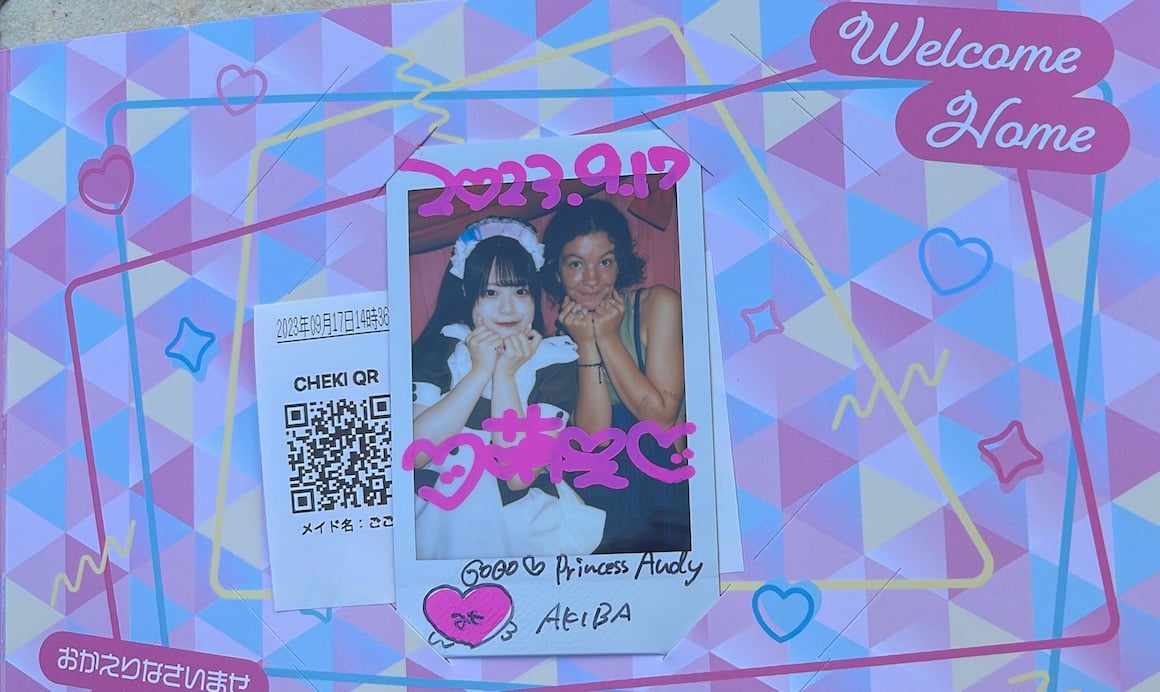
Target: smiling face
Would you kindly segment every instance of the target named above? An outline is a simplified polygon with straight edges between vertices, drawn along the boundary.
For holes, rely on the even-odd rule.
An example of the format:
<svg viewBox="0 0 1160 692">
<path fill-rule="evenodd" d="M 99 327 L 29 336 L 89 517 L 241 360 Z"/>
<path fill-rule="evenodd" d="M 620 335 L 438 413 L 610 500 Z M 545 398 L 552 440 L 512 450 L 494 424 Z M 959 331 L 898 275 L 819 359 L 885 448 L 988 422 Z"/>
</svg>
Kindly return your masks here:
<svg viewBox="0 0 1160 692">
<path fill-rule="evenodd" d="M 584 309 L 595 310 L 615 289 L 619 270 L 615 246 L 604 231 L 600 230 L 576 237 L 563 246 L 558 265 L 559 278 L 565 292 Z"/>
<path fill-rule="evenodd" d="M 532 326 L 535 315 L 535 303 L 528 285 L 500 285 L 510 283 L 499 281 L 494 265 L 490 271 L 487 284 L 472 309 L 472 322 L 476 328 L 485 327 L 504 337 L 521 332 Z"/>
</svg>

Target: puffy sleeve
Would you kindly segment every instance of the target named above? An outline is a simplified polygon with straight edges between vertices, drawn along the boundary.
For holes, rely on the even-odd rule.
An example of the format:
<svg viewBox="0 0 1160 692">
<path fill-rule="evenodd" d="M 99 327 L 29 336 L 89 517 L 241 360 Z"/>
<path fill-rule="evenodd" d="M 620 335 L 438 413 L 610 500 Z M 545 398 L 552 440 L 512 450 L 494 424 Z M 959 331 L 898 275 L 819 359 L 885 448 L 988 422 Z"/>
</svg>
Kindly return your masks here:
<svg viewBox="0 0 1160 692">
<path fill-rule="evenodd" d="M 451 376 L 447 361 L 456 344 L 453 339 L 441 335 L 427 344 L 416 344 L 413 350 L 412 373 L 412 404 L 431 406 L 451 389 Z"/>
<path fill-rule="evenodd" d="M 560 417 L 566 426 L 574 413 L 578 395 L 578 371 L 576 363 L 574 362 L 554 364 L 542 368 L 537 374 L 537 378 L 529 397 L 528 404 L 539 404 L 543 415 Z"/>
</svg>

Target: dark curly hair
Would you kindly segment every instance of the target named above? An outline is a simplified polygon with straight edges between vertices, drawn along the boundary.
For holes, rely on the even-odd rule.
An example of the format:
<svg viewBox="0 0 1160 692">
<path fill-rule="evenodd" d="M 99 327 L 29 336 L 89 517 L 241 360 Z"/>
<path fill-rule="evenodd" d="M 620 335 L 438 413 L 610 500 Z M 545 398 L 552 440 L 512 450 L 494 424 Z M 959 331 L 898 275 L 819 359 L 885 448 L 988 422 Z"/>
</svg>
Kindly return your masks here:
<svg viewBox="0 0 1160 692">
<path fill-rule="evenodd" d="M 544 230 L 545 262 L 541 273 L 543 288 L 556 302 L 562 301 L 565 291 L 559 280 L 559 261 L 565 246 L 575 238 L 597 232 L 605 232 L 614 248 L 618 270 L 616 289 L 621 291 L 643 281 L 645 260 L 636 253 L 635 246 L 626 218 L 614 205 L 606 201 L 590 198 L 576 206 L 561 206 Z"/>
</svg>

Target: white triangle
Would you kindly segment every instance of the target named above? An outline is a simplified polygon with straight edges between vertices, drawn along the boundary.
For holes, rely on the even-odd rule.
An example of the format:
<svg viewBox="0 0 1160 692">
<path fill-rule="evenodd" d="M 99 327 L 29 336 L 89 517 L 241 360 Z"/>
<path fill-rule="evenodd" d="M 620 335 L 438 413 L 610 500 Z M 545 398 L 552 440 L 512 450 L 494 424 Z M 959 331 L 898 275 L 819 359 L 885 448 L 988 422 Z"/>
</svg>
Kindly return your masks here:
<svg viewBox="0 0 1160 692">
<path fill-rule="evenodd" d="M 516 678 L 512 682 L 536 685 L 552 686 L 558 683 L 558 672 L 557 659 L 553 658 L 547 658 L 539 663 L 529 670 Z"/>
<path fill-rule="evenodd" d="M 6 405 L 11 407 L 63 370 L 63 366 L 16 336 L 10 333 L 6 365 L 8 378 L 6 390 Z"/>
<path fill-rule="evenodd" d="M 948 602 L 951 647 L 956 649 L 972 646 L 1017 642 L 1018 638 L 952 602 Z M 952 681 L 955 689 L 967 689 L 1023 654 L 1009 654 L 957 659 L 952 660 Z"/>
<path fill-rule="evenodd" d="M 64 619 L 62 614 L 34 595 L 17 584 L 11 579 L 5 578 L 5 606 L 4 631 L 6 644 L 4 654 L 7 658 L 36 639 L 42 634 L 55 626 Z"/>
<path fill-rule="evenodd" d="M 741 18 L 756 18 L 760 16 L 760 4 L 758 0 L 720 0 L 685 25 L 687 30 L 696 32 L 715 40 L 723 45 L 732 47 L 752 58 L 750 51 L 759 55 L 764 54 L 761 42 L 761 21 L 745 21 Z"/>
<path fill-rule="evenodd" d="M 438 20 L 410 37 L 399 49 L 412 53 L 417 63 L 427 71 L 433 72 L 449 81 L 462 80 L 465 76 L 464 9 L 460 7 L 451 10 Z M 413 67 L 403 74 L 408 74 L 414 71 Z"/>
<path fill-rule="evenodd" d="M 925 179 L 928 227 L 936 227 L 942 224 L 946 219 L 996 186 L 1008 182 L 1005 177 L 983 166 L 927 161 L 925 165 Z"/>
<path fill-rule="evenodd" d="M 62 128 L 46 139 L 35 149 L 12 167 L 11 174 L 62 204 L 65 202 L 67 189 L 66 154 L 66 131 Z"/>
<path fill-rule="evenodd" d="M 135 154 L 176 123 L 188 116 L 189 111 L 185 108 L 167 108 L 131 109 L 125 112 L 126 132 L 126 146 L 131 154 Z M 161 97 L 130 80 L 126 81 L 127 98 L 140 100 L 157 99 Z"/>
<path fill-rule="evenodd" d="M 145 411 L 148 416 L 189 441 L 193 441 L 193 412 L 189 402 L 193 401 L 193 380 L 189 371 L 177 370 L 145 393 L 144 398 Z"/>
<path fill-rule="evenodd" d="M 255 486 L 236 500 L 226 505 L 222 521 L 229 530 L 223 532 L 222 547 L 232 552 L 257 569 L 262 569 L 270 562 L 265 552 L 265 537 L 263 533 L 264 522 L 262 486 Z"/>
<path fill-rule="evenodd" d="M 155 262 L 132 270 L 128 273 L 133 304 L 134 314 L 139 315 L 162 298 L 181 285 L 190 278 L 188 274 L 168 262 Z"/>
<path fill-rule="evenodd" d="M 1156 502 L 1160 494 L 1160 473 L 1156 473 L 1114 499 L 1114 504 L 1130 511 L 1154 524 L 1160 525 L 1160 502 Z"/>
<path fill-rule="evenodd" d="M 1082 305 L 1084 295 L 1091 226 L 1089 221 L 1045 250 L 1050 281 L 1053 290 L 1062 294 Z M 1016 272 L 1039 283 L 1041 279 L 1033 256 L 1017 268 Z M 1096 294 L 1098 298 L 1098 281 Z M 1097 298 L 1095 305 L 1100 304 Z"/>
<path fill-rule="evenodd" d="M 862 463 L 859 467 L 860 477 L 864 552 L 869 554 L 928 515 L 940 508 L 940 504 L 912 490 L 902 483 Z"/>
<path fill-rule="evenodd" d="M 817 301 L 784 322 L 784 335 L 816 351 L 849 368 L 856 367 L 854 347 L 845 326 L 836 313 L 832 304 L 828 298 L 824 296 Z M 835 289 L 848 315 L 850 310 L 850 290 L 848 283 Z"/>
</svg>

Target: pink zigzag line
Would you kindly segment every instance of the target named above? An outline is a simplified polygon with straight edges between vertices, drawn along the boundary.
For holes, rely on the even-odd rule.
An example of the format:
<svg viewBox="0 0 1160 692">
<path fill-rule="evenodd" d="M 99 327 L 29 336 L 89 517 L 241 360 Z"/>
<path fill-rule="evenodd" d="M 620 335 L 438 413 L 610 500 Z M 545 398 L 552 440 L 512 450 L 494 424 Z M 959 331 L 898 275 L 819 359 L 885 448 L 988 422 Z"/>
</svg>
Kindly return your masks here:
<svg viewBox="0 0 1160 692">
<path fill-rule="evenodd" d="M 73 364 L 74 378 L 78 394 L 78 405 L 91 493 L 93 501 L 98 543 L 106 545 L 106 532 L 99 492 L 91 425 L 87 403 L 80 350 L 73 303 L 73 295 L 77 289 L 87 284 L 191 252 L 280 225 L 381 196 L 385 193 L 385 185 L 373 189 L 306 208 L 159 252 L 78 277 L 69 283 L 64 294 L 65 312 Z M 120 629 L 112 580 L 112 570 L 105 570 L 103 576 L 110 615 L 112 634 L 115 639 L 121 639 Z"/>
<path fill-rule="evenodd" d="M 1046 257 L 1027 171 L 1019 168 L 1018 175 L 1050 331 L 1073 443 L 1075 447 L 1084 500 L 1090 522 L 1109 620 L 1106 629 L 1097 633 L 1067 637 L 916 652 L 777 665 L 725 671 L 717 671 L 561 685 L 553 688 L 570 692 L 583 692 L 620 688 L 773 676 L 812 672 L 905 664 L 1096 645 L 1110 641 L 1118 633 L 1121 619 L 1115 595 L 1106 543 L 1104 539 L 1093 482 L 1062 337 L 1062 332 L 1048 273 Z"/>
</svg>

